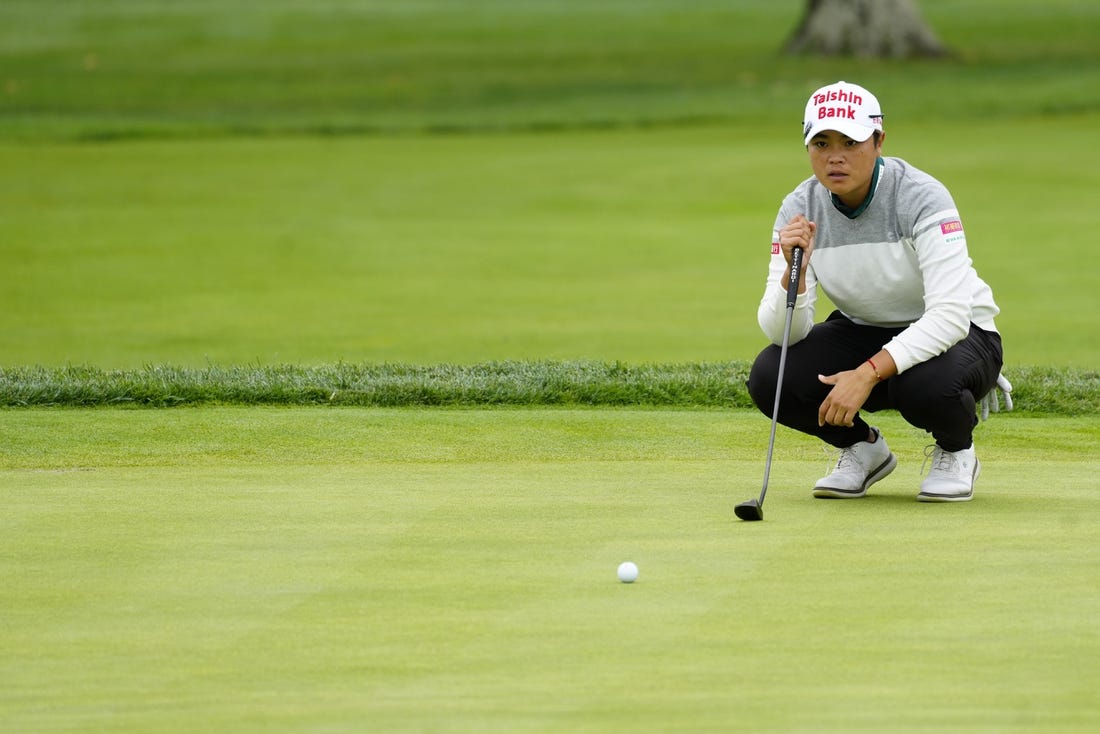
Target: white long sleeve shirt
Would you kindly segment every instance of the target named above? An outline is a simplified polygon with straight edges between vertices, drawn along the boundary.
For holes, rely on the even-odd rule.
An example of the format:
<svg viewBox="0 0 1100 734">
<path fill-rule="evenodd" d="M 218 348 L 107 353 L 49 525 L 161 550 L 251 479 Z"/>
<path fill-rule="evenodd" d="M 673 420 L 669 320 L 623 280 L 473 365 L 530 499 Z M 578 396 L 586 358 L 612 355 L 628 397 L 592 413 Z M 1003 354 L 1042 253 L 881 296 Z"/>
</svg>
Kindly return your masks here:
<svg viewBox="0 0 1100 734">
<path fill-rule="evenodd" d="M 773 227 L 771 260 L 765 292 L 758 310 L 758 321 L 766 336 L 775 344 L 781 343 L 786 314 L 786 283 L 781 281 L 787 263 L 778 248 L 778 230 L 799 213 L 817 224 L 813 251 L 806 272 L 806 292 L 798 296 L 792 319 L 791 344 L 803 339 L 813 326 L 819 287 L 842 313 L 857 324 L 906 328 L 883 346 L 893 358 L 899 372 L 937 356 L 967 336 L 971 322 L 986 331 L 995 331 L 994 318 L 999 312 L 989 286 L 978 276 L 969 257 L 961 218 L 948 191 L 939 181 L 897 158 L 881 158 L 877 165 L 870 199 L 859 210 L 846 212 L 836 205 L 831 194 L 814 176 L 807 179 L 784 199 Z"/>
</svg>

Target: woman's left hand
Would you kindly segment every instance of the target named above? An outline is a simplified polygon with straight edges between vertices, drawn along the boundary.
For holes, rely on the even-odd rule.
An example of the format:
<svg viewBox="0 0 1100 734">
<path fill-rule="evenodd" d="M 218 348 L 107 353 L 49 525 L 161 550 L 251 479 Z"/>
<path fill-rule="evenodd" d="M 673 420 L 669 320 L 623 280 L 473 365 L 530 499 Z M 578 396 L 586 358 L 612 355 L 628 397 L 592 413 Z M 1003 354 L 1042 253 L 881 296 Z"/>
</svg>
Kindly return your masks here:
<svg viewBox="0 0 1100 734">
<path fill-rule="evenodd" d="M 819 426 L 832 425 L 850 427 L 854 425 L 854 419 L 868 398 L 877 381 L 872 377 L 870 382 L 861 370 L 849 370 L 827 376 L 819 375 L 818 378 L 821 383 L 834 386 L 819 408 Z"/>
</svg>

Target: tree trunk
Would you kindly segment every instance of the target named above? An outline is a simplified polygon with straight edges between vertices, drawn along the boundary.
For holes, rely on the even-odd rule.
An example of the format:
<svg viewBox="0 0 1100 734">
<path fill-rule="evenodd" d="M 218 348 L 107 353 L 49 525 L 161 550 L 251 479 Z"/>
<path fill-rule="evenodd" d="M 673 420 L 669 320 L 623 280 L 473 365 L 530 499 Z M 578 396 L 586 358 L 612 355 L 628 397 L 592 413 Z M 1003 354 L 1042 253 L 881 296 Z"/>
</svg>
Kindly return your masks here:
<svg viewBox="0 0 1100 734">
<path fill-rule="evenodd" d="M 918 9 L 912 0 L 808 0 L 806 9 L 798 28 L 785 47 L 786 53 L 828 56 L 848 56 L 889 58 L 934 57 L 946 55 L 947 50 L 920 16 Z"/>
</svg>

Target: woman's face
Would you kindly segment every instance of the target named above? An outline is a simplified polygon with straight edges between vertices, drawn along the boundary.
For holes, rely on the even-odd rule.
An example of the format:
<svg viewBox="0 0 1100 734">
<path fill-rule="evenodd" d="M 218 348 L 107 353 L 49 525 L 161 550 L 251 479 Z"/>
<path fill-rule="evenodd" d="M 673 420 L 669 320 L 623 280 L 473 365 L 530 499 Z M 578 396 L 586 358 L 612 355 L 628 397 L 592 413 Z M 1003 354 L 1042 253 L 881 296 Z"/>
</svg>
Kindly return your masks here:
<svg viewBox="0 0 1100 734">
<path fill-rule="evenodd" d="M 849 208 L 858 208 L 868 195 L 876 163 L 881 151 L 884 134 L 880 135 L 877 143 L 873 136 L 860 143 L 837 131 L 825 130 L 815 135 L 807 146 L 814 176 Z"/>
</svg>

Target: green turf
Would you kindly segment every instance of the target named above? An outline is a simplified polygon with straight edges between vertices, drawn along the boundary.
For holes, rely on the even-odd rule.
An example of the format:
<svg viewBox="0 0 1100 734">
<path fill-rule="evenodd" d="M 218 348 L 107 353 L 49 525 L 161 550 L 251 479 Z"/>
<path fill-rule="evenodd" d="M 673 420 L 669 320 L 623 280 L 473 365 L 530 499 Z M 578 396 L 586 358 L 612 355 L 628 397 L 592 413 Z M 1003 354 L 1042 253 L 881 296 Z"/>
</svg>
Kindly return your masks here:
<svg viewBox="0 0 1100 734">
<path fill-rule="evenodd" d="M 114 0 L 92 3 L 57 0 L 7 0 L 0 8 L 0 136 L 106 138 L 169 134 L 463 130 L 655 124 L 734 120 L 776 125 L 776 113 L 821 84 L 852 76 L 887 92 L 887 110 L 901 118 L 952 119 L 1097 110 L 1100 61 L 1095 41 L 1100 24 L 1097 5 L 1089 0 L 1000 0 L 994 13 L 987 1 L 921 0 L 925 17 L 955 53 L 951 58 L 932 62 L 860 62 L 781 57 L 778 50 L 793 31 L 805 3 L 800 0 L 696 0 L 688 4 L 674 0 L 466 0 L 267 2 L 227 3 L 204 0 Z"/>
<path fill-rule="evenodd" d="M 20 376 L 14 390 L 86 389 L 73 377 L 129 368 L 106 382 L 172 405 L 163 374 L 225 377 L 213 389 L 254 388 L 275 373 L 315 397 L 310 375 L 359 370 L 484 365 L 487 360 L 537 360 L 553 373 L 566 360 L 702 365 L 749 359 L 762 343 L 754 318 L 768 233 L 779 199 L 809 172 L 793 136 L 806 93 L 841 77 L 873 87 L 887 105 L 888 148 L 947 182 L 963 212 L 973 257 L 998 294 L 1008 365 L 1026 375 L 1021 401 L 1094 395 L 1097 269 L 1082 266 L 1096 187 L 1100 6 L 1088 0 L 921 0 L 923 13 L 958 54 L 933 63 L 780 59 L 774 52 L 794 26 L 802 1 L 542 0 L 253 2 L 6 0 L 0 13 L 0 366 Z M 902 466 L 865 501 L 815 502 L 805 490 L 827 467 L 818 444 L 781 429 L 764 524 L 736 523 L 731 506 L 759 491 L 768 420 L 755 413 L 719 410 L 204 408 L 165 410 L 4 410 L 0 416 L 0 711 L 4 731 L 771 732 L 1085 733 L 1100 728 L 1095 486 L 1095 399 L 1082 416 L 1001 415 L 977 430 L 984 471 L 974 503 L 942 507 L 914 503 L 925 437 L 888 414 L 880 419 Z M 638 584 L 619 585 L 614 567 L 628 557 L 642 567 Z"/>
<path fill-rule="evenodd" d="M 863 501 L 814 501 L 806 490 L 827 464 L 817 443 L 781 429 L 763 524 L 734 521 L 731 506 L 759 492 L 767 420 L 749 412 L 708 411 L 241 409 L 171 411 L 17 411 L 4 414 L 0 586 L 0 716 L 11 731 L 156 731 L 623 732 L 650 731 L 1091 733 L 1100 722 L 1095 533 L 1096 419 L 1000 417 L 978 429 L 977 442 L 985 468 L 973 503 L 934 507 L 914 502 L 925 437 L 888 414 L 879 420 L 900 459 L 899 469 Z M 631 587 L 616 582 L 615 567 L 626 558 L 639 563 L 642 577 Z"/>
<path fill-rule="evenodd" d="M 1095 81 L 1100 75 L 1097 4 L 1080 0 L 1002 2 L 994 15 L 984 3 L 925 0 L 920 7 L 957 54 L 947 61 L 872 63 L 780 58 L 774 53 L 797 19 L 802 3 L 621 0 L 595 5 L 577 0 L 366 2 L 152 3 L 134 0 L 91 3 L 9 1 L 0 6 L 0 158 L 13 175 L 0 178 L 0 365 L 69 364 L 120 367 L 353 362 L 470 363 L 496 359 L 587 359 L 692 362 L 750 358 L 761 342 L 752 314 L 761 286 L 760 251 L 780 199 L 809 169 L 793 140 L 803 99 L 813 86 L 845 75 L 875 88 L 889 110 L 887 150 L 942 178 L 958 199 L 977 264 L 998 293 L 1009 364 L 1089 367 L 1096 361 L 1085 335 L 1096 329 L 1096 270 L 1074 267 L 1080 233 L 1090 226 L 1089 193 L 1097 186 Z M 326 134 L 390 130 L 402 135 L 334 138 Z M 480 133 L 461 136 L 409 134 L 426 130 Z M 505 128 L 539 133 L 485 134 Z M 139 141 L 162 133 L 179 139 Z"/>
<path fill-rule="evenodd" d="M 588 360 L 567 362 L 544 361 L 479 363 L 474 365 L 340 364 L 308 368 L 289 365 L 191 369 L 154 365 L 138 370 L 104 370 L 86 367 L 0 369 L 0 407 L 92 407 L 155 408 L 214 405 L 253 405 L 359 407 L 435 407 L 542 406 L 724 408 L 754 408 L 747 389 L 751 361 L 633 365 Z M 1008 398 L 999 389 L 997 404 L 984 404 L 981 413 L 997 412 L 1011 398 L 1015 411 L 1035 415 L 1094 415 L 1100 412 L 1100 373 L 1093 369 L 1009 367 L 1001 372 L 1011 385 Z"/>
<path fill-rule="evenodd" d="M 9 204 L 0 229 L 0 364 L 89 364 L 109 368 L 162 364 L 323 363 L 336 361 L 475 362 L 493 359 L 591 359 L 688 362 L 751 358 L 762 344 L 754 313 L 763 287 L 770 230 L 780 199 L 810 171 L 798 144 L 778 130 L 706 129 L 430 138 L 237 140 L 0 147 L 10 167 L 34 174 L 0 180 L 0 193 Z M 949 186 L 962 210 L 973 258 L 996 291 L 1009 364 L 1095 366 L 1095 351 L 1082 335 L 1096 330 L 1097 270 L 1076 267 L 1081 232 L 1090 226 L 1087 193 L 1096 187 L 1100 160 L 1091 141 L 1100 117 L 990 120 L 971 125 L 896 123 L 886 149 L 934 173 Z"/>
</svg>

